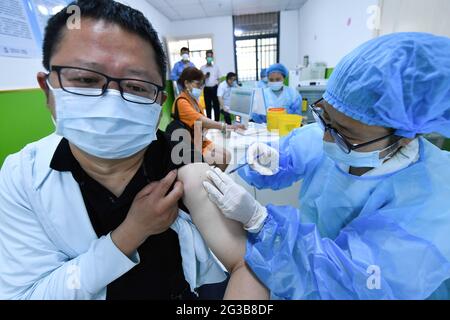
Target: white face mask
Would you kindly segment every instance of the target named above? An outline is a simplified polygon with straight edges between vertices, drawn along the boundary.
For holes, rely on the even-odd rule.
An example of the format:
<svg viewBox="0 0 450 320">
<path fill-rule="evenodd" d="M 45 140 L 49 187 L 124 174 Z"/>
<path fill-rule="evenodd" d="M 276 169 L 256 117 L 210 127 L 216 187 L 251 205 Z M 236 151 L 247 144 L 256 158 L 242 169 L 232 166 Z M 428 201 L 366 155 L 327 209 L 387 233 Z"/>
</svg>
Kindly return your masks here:
<svg viewBox="0 0 450 320">
<path fill-rule="evenodd" d="M 283 87 L 283 82 L 279 81 L 281 82 L 269 82 L 268 85 L 271 89 L 271 90 L 276 92 L 281 90 Z"/>
<path fill-rule="evenodd" d="M 110 89 L 102 96 L 97 97 L 76 95 L 49 86 L 55 99 L 56 119 L 56 134 L 61 135 L 80 149 L 93 156 L 104 159 L 121 159 L 129 157 L 148 147 L 152 141 L 156 140 L 156 132 L 162 107 L 157 104 L 145 105 L 129 102 L 123 99 L 119 91 Z M 80 92 L 88 92 L 94 89 L 76 89 Z M 144 102 L 149 102 L 146 98 L 134 97 L 134 99 L 140 99 Z"/>
<path fill-rule="evenodd" d="M 190 59 L 190 58 L 189 54 L 185 54 L 187 53 L 181 55 L 183 61 L 189 61 Z"/>
<path fill-rule="evenodd" d="M 340 163 L 356 168 L 375 168 L 379 167 L 387 160 L 391 158 L 396 151 L 395 149 L 384 157 L 380 159 L 380 154 L 389 149 L 393 147 L 397 142 L 392 145 L 385 148 L 381 150 L 377 150 L 369 152 L 360 152 L 353 150 L 348 154 L 347 154 L 335 143 L 324 141 L 323 143 L 324 151 L 328 156 L 330 158 L 336 162 Z"/>
</svg>

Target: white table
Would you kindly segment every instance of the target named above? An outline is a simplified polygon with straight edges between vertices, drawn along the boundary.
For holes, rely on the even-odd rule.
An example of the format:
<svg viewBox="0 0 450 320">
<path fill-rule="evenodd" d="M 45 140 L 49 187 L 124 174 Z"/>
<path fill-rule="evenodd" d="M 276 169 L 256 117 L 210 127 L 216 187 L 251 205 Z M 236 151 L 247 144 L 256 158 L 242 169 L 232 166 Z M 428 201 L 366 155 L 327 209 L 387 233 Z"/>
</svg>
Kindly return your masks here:
<svg viewBox="0 0 450 320">
<path fill-rule="evenodd" d="M 256 142 L 262 142 L 267 143 L 280 140 L 278 134 L 268 132 L 266 126 L 253 123 L 249 123 L 249 130 L 246 134 L 242 134 L 234 132 L 229 133 L 226 137 L 218 130 L 209 130 L 206 137 L 219 146 L 224 146 L 232 155 L 230 165 L 227 170 L 227 173 L 236 167 L 245 163 L 245 155 L 247 150 L 250 145 Z M 301 183 L 299 182 L 288 188 L 276 191 L 268 189 L 259 190 L 251 186 L 240 177 L 237 172 L 231 175 L 234 181 L 243 186 L 248 191 L 263 205 L 271 204 L 282 205 L 288 205 L 298 207 L 298 196 Z"/>
</svg>

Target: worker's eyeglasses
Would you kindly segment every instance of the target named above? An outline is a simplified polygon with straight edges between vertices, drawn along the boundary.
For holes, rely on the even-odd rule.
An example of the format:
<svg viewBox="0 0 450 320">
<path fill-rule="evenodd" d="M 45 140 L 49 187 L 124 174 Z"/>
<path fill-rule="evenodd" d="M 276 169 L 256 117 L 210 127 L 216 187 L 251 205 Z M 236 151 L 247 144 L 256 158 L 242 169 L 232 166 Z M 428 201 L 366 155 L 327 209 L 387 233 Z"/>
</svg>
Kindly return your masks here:
<svg viewBox="0 0 450 320">
<path fill-rule="evenodd" d="M 338 130 L 334 128 L 324 120 L 322 116 L 323 112 L 323 108 L 318 106 L 325 99 L 321 98 L 321 99 L 317 101 L 309 106 L 311 110 L 315 120 L 324 131 L 329 131 L 335 142 L 345 153 L 349 154 L 353 150 L 355 150 L 385 139 L 394 135 L 394 133 L 363 143 L 359 144 L 353 144 L 348 141 Z"/>
<path fill-rule="evenodd" d="M 77 95 L 97 97 L 104 95 L 108 88 L 110 82 L 115 82 L 119 85 L 119 90 L 123 99 L 130 102 L 139 104 L 148 105 L 154 104 L 161 92 L 164 94 L 163 87 L 148 81 L 124 78 L 114 78 L 92 70 L 81 68 L 65 66 L 52 66 L 50 72 L 57 72 L 60 87 L 66 92 Z M 49 73 L 47 77 L 51 74 Z"/>
</svg>

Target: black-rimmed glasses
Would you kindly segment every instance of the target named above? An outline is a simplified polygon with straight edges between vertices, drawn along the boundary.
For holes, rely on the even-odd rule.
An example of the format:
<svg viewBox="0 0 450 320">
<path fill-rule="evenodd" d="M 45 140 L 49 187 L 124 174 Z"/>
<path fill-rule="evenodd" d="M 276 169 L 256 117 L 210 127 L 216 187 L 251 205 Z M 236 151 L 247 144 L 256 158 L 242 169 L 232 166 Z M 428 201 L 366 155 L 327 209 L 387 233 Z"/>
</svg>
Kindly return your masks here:
<svg viewBox="0 0 450 320">
<path fill-rule="evenodd" d="M 353 144 L 348 141 L 338 130 L 334 128 L 324 120 L 322 116 L 323 112 L 323 108 L 316 105 L 325 100 L 322 98 L 317 101 L 309 106 L 311 110 L 315 120 L 324 131 L 329 131 L 331 135 L 336 143 L 344 152 L 348 154 L 352 151 L 369 145 L 378 142 L 394 135 L 394 133 L 391 133 L 385 136 L 364 143 L 358 144 Z"/>
<path fill-rule="evenodd" d="M 164 88 L 154 83 L 142 80 L 129 78 L 114 78 L 99 72 L 83 68 L 67 66 L 51 66 L 51 72 L 57 72 L 60 87 L 66 92 L 77 95 L 97 97 L 104 95 L 107 90 L 110 83 L 115 81 L 118 85 L 122 98 L 127 101 L 139 104 L 149 105 L 155 103 L 160 93 L 163 92 Z"/>
</svg>

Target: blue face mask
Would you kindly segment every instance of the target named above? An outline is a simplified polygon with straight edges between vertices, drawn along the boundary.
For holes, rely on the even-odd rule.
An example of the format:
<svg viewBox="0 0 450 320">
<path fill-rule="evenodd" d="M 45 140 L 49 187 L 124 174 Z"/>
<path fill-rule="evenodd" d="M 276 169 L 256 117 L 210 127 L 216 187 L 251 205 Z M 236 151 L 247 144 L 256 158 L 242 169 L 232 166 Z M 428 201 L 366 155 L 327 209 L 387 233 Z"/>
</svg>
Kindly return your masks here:
<svg viewBox="0 0 450 320">
<path fill-rule="evenodd" d="M 198 100 L 200 97 L 202 93 L 202 90 L 197 88 L 192 88 L 192 89 L 190 93 L 194 98 Z"/>
<path fill-rule="evenodd" d="M 396 151 L 395 148 L 393 152 L 380 159 L 380 154 L 389 149 L 393 147 L 393 145 L 381 150 L 377 150 L 369 152 L 359 152 L 352 150 L 348 155 L 335 143 L 323 141 L 324 152 L 326 153 L 328 157 L 335 161 L 336 163 L 340 163 L 346 165 L 350 167 L 359 168 L 375 168 L 380 166 L 387 160 L 391 158 Z"/>
<path fill-rule="evenodd" d="M 269 82 L 268 85 L 271 89 L 271 90 L 275 92 L 280 91 L 283 87 L 283 82 L 279 81 L 281 82 Z"/>
<path fill-rule="evenodd" d="M 55 89 L 49 86 L 55 99 L 56 119 L 56 134 L 62 136 L 83 151 L 93 156 L 104 159 L 121 159 L 129 157 L 148 147 L 152 141 L 156 140 L 156 134 L 161 110 L 161 106 L 157 104 L 145 105 L 129 102 L 123 99 L 119 91 L 113 90 L 108 90 L 105 95 L 97 97 L 76 95 L 66 92 L 61 89 Z M 148 102 L 148 99 L 132 97 L 135 99 L 142 99 L 142 102 Z M 80 91 L 93 89 L 76 89 Z"/>
<path fill-rule="evenodd" d="M 268 77 L 263 77 L 261 80 L 265 83 L 267 84 L 268 82 Z"/>
</svg>

